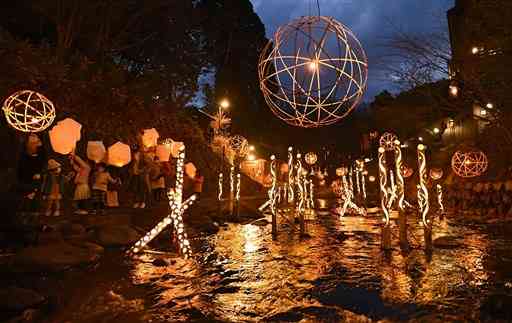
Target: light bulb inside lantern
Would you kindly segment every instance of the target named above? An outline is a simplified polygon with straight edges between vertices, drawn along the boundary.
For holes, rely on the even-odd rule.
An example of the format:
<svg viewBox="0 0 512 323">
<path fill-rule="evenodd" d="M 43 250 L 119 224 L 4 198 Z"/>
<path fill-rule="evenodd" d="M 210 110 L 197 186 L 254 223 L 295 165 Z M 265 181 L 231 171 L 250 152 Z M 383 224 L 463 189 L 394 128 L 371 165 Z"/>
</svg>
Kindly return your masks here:
<svg viewBox="0 0 512 323">
<path fill-rule="evenodd" d="M 308 65 L 309 69 L 312 71 L 316 71 L 318 68 L 318 62 L 315 60 L 311 61 Z"/>
<path fill-rule="evenodd" d="M 436 127 L 436 128 L 433 129 L 433 131 L 436 135 L 437 134 L 440 132 L 440 129 Z"/>
</svg>

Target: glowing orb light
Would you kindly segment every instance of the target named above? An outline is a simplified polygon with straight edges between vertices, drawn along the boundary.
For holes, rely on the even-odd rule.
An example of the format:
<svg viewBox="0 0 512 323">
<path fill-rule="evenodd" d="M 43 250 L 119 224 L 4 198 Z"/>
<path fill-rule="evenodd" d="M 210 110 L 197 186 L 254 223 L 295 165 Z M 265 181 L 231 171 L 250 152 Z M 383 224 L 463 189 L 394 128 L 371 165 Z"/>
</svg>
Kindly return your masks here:
<svg viewBox="0 0 512 323">
<path fill-rule="evenodd" d="M 429 172 L 429 177 L 433 180 L 437 180 L 441 179 L 444 173 L 442 169 L 440 168 L 431 168 Z"/>
<path fill-rule="evenodd" d="M 259 62 L 259 71 L 260 86 L 267 103 L 275 115 L 290 125 L 308 128 L 320 127 L 336 123 L 346 116 L 360 103 L 366 87 L 368 68 L 367 57 L 360 43 L 351 30 L 331 17 L 319 16 L 306 16 L 297 19 L 279 28 L 272 39 L 263 50 Z"/>
<path fill-rule="evenodd" d="M 24 132 L 40 132 L 48 128 L 53 122 L 56 115 L 53 103 L 40 93 L 28 90 L 25 90 L 16 92 L 6 99 L 3 106 L 4 114 L 9 125 L 18 130 Z"/>
<path fill-rule="evenodd" d="M 451 163 L 453 171 L 460 177 L 465 178 L 470 178 L 479 176 L 483 174 L 487 170 L 488 166 L 488 161 L 487 157 L 484 152 L 477 150 L 464 152 L 462 151 L 457 151 L 452 157 Z"/>
<path fill-rule="evenodd" d="M 305 156 L 305 160 L 308 165 L 314 165 L 317 161 L 317 155 L 313 152 L 308 152 Z"/>
</svg>

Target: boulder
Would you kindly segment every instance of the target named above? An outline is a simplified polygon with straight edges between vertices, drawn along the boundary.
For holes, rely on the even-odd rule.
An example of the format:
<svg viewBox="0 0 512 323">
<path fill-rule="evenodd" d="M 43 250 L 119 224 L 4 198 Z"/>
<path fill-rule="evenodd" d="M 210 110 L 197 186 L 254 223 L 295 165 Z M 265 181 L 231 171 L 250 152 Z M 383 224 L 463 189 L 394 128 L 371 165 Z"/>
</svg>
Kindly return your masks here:
<svg viewBox="0 0 512 323">
<path fill-rule="evenodd" d="M 60 271 L 70 267 L 88 264 L 97 262 L 100 257 L 100 252 L 91 246 L 87 245 L 74 245 L 64 242 L 58 242 L 45 245 L 25 248 L 14 257 L 12 264 L 16 271 L 29 272 L 49 271 L 50 272 Z"/>
<path fill-rule="evenodd" d="M 45 297 L 41 296 L 37 292 L 27 289 L 15 287 L 7 287 L 9 288 L 0 289 L 0 309 L 4 311 L 15 311 L 17 312 L 22 311 L 28 308 L 34 308 L 46 301 Z"/>
<path fill-rule="evenodd" d="M 141 238 L 141 234 L 131 227 L 127 225 L 122 225 L 114 226 L 108 225 L 110 226 L 103 226 L 99 227 L 96 231 L 96 236 L 97 242 L 101 245 L 105 247 L 109 247 L 128 246 L 132 245 L 136 242 Z"/>
<path fill-rule="evenodd" d="M 462 244 L 460 241 L 457 237 L 447 236 L 437 237 L 433 242 L 433 246 L 436 248 L 445 249 L 451 249 L 456 248 L 461 246 Z"/>
</svg>

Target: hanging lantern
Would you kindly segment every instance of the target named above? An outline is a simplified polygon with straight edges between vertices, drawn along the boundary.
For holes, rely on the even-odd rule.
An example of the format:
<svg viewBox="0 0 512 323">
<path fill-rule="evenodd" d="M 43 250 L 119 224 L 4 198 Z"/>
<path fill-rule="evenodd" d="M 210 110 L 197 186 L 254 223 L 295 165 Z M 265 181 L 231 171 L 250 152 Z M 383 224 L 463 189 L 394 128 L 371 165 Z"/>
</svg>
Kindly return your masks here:
<svg viewBox="0 0 512 323">
<path fill-rule="evenodd" d="M 89 141 L 87 145 L 87 156 L 88 158 L 96 163 L 98 163 L 104 160 L 106 154 L 106 150 L 104 145 L 102 141 Z"/>
<path fill-rule="evenodd" d="M 324 16 L 307 16 L 298 18 L 286 25 L 279 27 L 273 38 L 263 50 L 260 55 L 258 70 L 261 90 L 270 108 L 275 115 L 290 125 L 308 128 L 320 127 L 336 123 L 348 115 L 358 106 L 363 97 L 367 80 L 367 58 L 361 45 L 351 30 L 333 18 Z"/>
<path fill-rule="evenodd" d="M 442 178 L 443 174 L 444 174 L 442 169 L 440 168 L 433 168 L 429 170 L 429 175 L 432 180 L 438 180 Z"/>
<path fill-rule="evenodd" d="M 196 176 L 196 172 L 197 170 L 195 166 L 192 162 L 190 162 L 185 165 L 185 172 L 190 178 L 194 178 Z"/>
<path fill-rule="evenodd" d="M 317 161 L 317 155 L 313 152 L 308 152 L 305 156 L 305 160 L 308 165 L 314 165 Z"/>
<path fill-rule="evenodd" d="M 75 149 L 77 141 L 74 134 L 66 124 L 58 124 L 52 128 L 49 132 L 49 136 L 51 145 L 54 151 L 60 154 L 66 155 L 71 153 Z"/>
<path fill-rule="evenodd" d="M 145 129 L 142 136 L 142 142 L 144 146 L 144 147 L 149 148 L 154 147 L 156 146 L 158 141 L 159 135 L 156 129 L 154 128 L 150 128 L 152 129 Z"/>
<path fill-rule="evenodd" d="M 63 120 L 62 120 L 57 123 L 57 125 L 63 127 L 68 135 L 69 136 L 75 140 L 75 142 L 76 142 L 80 141 L 81 137 L 81 131 L 82 125 L 73 119 L 71 118 L 67 118 Z"/>
<path fill-rule="evenodd" d="M 20 131 L 27 132 L 39 132 L 48 128 L 53 122 L 56 115 L 53 103 L 40 93 L 28 90 L 23 90 L 13 94 L 5 100 L 3 107 L 4 114 L 9 125 Z"/>
<path fill-rule="evenodd" d="M 131 159 L 131 151 L 129 146 L 121 142 L 118 142 L 108 148 L 108 156 L 107 160 L 109 165 L 112 165 L 118 167 L 122 167 L 130 163 Z"/>
<path fill-rule="evenodd" d="M 159 161 L 162 162 L 168 162 L 170 158 L 171 152 L 171 144 L 167 143 L 165 144 L 161 144 L 156 147 L 156 156 L 157 156 Z"/>
<path fill-rule="evenodd" d="M 483 174 L 487 170 L 488 166 L 488 161 L 487 157 L 484 152 L 477 150 L 462 152 L 464 151 L 457 151 L 453 156 L 451 161 L 452 169 L 457 176 L 464 178 L 468 178 L 477 177 Z"/>
</svg>

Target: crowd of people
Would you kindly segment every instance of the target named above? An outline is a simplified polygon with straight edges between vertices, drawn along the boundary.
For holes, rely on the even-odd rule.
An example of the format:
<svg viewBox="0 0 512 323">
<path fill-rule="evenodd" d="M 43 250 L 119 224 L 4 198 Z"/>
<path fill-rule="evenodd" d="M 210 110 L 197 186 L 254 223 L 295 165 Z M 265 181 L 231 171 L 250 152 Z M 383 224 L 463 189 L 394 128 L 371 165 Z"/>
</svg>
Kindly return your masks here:
<svg viewBox="0 0 512 323">
<path fill-rule="evenodd" d="M 107 208 L 120 206 L 119 199 L 119 191 L 126 200 L 122 204 L 136 208 L 144 208 L 158 204 L 167 198 L 166 192 L 175 185 L 176 166 L 174 161 L 160 161 L 153 150 L 142 149 L 136 144 L 132 146 L 132 160 L 127 166 L 120 168 L 108 165 L 103 162 L 96 163 L 81 157 L 74 152 L 68 155 L 67 159 L 48 158 L 42 143 L 38 137 L 32 134 L 28 138 L 25 148 L 20 157 L 18 167 L 16 192 L 22 197 L 18 210 L 22 212 L 38 213 L 48 216 L 60 216 L 63 212 L 63 205 L 72 205 L 74 214 L 83 215 L 92 213 L 103 214 Z M 185 177 L 185 189 L 198 195 L 202 192 L 204 178 L 198 169 L 193 178 Z"/>
<path fill-rule="evenodd" d="M 447 207 L 457 210 L 463 211 L 471 211 L 484 216 L 512 216 L 512 182 L 480 182 L 470 186 L 455 185 L 451 186 L 447 186 L 445 194 L 445 199 Z"/>
</svg>

